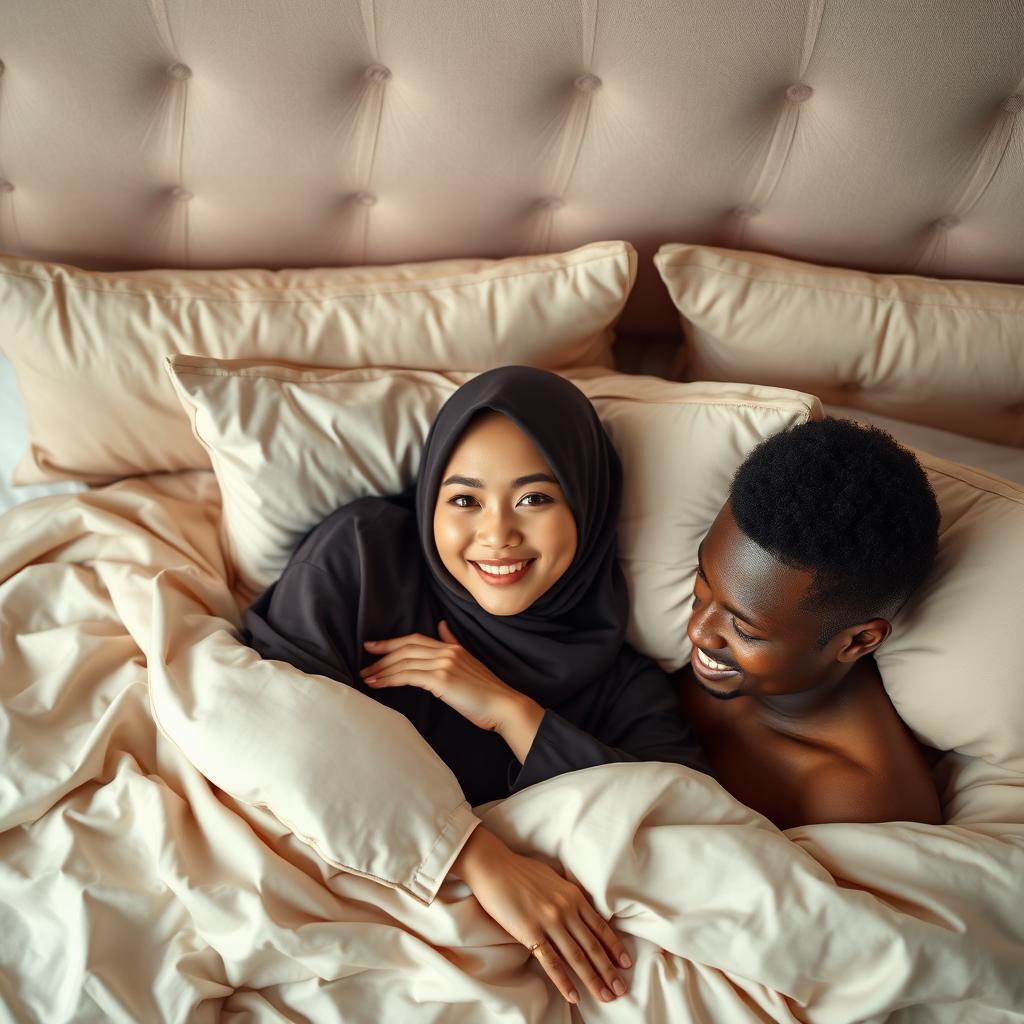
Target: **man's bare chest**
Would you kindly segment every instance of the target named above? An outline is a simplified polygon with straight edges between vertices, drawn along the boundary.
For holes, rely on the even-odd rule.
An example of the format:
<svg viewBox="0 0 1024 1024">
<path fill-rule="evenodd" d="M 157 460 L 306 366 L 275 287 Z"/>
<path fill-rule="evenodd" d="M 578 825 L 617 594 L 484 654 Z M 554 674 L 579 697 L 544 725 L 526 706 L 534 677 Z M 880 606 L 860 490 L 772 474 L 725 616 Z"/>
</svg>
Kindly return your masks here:
<svg viewBox="0 0 1024 1024">
<path fill-rule="evenodd" d="M 808 716 L 799 721 L 785 722 L 766 716 L 756 701 L 748 698 L 720 701 L 704 693 L 689 679 L 682 680 L 681 698 L 685 714 L 698 732 L 717 779 L 735 798 L 775 820 L 785 819 L 797 803 L 810 774 L 831 766 L 849 762 L 849 753 L 842 748 L 843 729 L 829 716 Z"/>
</svg>

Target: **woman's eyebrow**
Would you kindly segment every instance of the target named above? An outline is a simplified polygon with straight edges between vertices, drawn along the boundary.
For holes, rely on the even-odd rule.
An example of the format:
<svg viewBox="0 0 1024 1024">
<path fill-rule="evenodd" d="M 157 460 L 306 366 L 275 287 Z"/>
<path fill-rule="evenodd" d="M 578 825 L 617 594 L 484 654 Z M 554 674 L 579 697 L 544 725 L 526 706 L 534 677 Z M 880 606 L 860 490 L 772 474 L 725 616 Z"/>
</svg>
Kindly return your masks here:
<svg viewBox="0 0 1024 1024">
<path fill-rule="evenodd" d="M 522 476 L 512 481 L 511 488 L 517 488 L 532 483 L 545 482 L 558 486 L 557 480 L 548 474 L 541 472 Z M 483 480 L 459 475 L 452 475 L 443 481 L 442 486 L 457 485 L 472 488 L 483 489 L 485 485 Z"/>
<path fill-rule="evenodd" d="M 512 487 L 515 488 L 529 484 L 543 482 L 558 485 L 557 480 L 547 473 L 540 472 L 519 477 L 512 482 Z"/>
</svg>

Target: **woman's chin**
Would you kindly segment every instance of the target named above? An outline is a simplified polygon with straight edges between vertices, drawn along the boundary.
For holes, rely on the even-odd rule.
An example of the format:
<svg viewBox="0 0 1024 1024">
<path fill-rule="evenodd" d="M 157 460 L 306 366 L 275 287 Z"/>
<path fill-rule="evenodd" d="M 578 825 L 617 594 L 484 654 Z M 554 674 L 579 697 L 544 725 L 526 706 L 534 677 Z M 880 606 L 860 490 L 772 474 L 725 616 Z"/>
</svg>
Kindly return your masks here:
<svg viewBox="0 0 1024 1024">
<path fill-rule="evenodd" d="M 533 602 L 532 597 L 528 599 L 511 594 L 493 595 L 495 594 L 474 592 L 472 595 L 479 605 L 488 613 L 496 617 L 506 617 L 516 615 L 526 610 Z"/>
</svg>

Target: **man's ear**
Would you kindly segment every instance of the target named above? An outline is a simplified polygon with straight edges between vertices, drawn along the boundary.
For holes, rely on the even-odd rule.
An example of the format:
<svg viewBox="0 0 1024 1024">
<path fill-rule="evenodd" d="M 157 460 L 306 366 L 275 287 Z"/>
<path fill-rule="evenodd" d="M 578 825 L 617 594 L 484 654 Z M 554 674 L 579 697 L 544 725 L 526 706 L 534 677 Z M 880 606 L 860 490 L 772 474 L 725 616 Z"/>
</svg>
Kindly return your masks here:
<svg viewBox="0 0 1024 1024">
<path fill-rule="evenodd" d="M 885 619 L 877 618 L 850 627 L 843 631 L 839 648 L 836 655 L 838 661 L 853 662 L 868 654 L 873 653 L 890 634 L 892 630 L 891 623 Z"/>
</svg>

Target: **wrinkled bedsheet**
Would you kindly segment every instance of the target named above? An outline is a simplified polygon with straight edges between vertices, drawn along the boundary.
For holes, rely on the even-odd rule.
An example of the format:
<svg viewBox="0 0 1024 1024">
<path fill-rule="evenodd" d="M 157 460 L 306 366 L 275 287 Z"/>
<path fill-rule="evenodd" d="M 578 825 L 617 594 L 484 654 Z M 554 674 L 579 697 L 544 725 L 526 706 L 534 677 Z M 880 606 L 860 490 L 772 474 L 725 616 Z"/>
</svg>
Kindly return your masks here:
<svg viewBox="0 0 1024 1024">
<path fill-rule="evenodd" d="M 392 851 L 388 835 L 422 810 L 400 790 L 381 803 L 380 828 L 361 809 L 349 766 L 393 762 L 400 755 L 376 744 L 370 700 L 339 705 L 355 724 L 324 755 L 336 760 L 337 774 L 317 776 L 315 794 L 275 793 L 281 779 L 261 778 L 261 749 L 307 756 L 309 737 L 286 715 L 272 737 L 247 720 L 248 739 L 209 731 L 221 688 L 233 685 L 258 709 L 261 695 L 299 685 L 294 670 L 265 663 L 260 685 L 245 695 L 247 661 L 230 630 L 239 618 L 218 536 L 219 507 L 212 474 L 198 473 L 127 481 L 90 493 L 43 498 L 0 517 L 0 1018 L 21 1021 L 107 1021 L 526 1022 L 851 1021 L 992 1022 L 1024 1019 L 1024 779 L 952 754 L 941 765 L 951 826 L 827 825 L 780 832 L 700 774 L 671 765 L 609 765 L 552 780 L 485 810 L 481 818 L 514 847 L 556 860 L 585 887 L 635 955 L 628 996 L 605 1006 L 588 997 L 572 1010 L 553 991 L 534 962 L 483 913 L 460 881 L 449 878 L 426 903 L 380 880 Z M 340 687 L 319 679 L 310 699 L 330 705 Z M 295 799 L 306 824 L 289 826 L 279 802 Z M 315 840 L 319 808 L 334 808 L 326 839 Z"/>
</svg>

